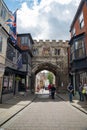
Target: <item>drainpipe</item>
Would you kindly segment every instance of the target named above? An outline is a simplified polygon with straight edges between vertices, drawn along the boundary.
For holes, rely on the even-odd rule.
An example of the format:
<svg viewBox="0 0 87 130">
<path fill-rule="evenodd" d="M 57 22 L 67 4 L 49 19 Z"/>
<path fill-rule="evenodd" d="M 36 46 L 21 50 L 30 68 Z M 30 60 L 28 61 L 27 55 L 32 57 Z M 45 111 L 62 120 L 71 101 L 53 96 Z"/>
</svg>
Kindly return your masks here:
<svg viewBox="0 0 87 130">
<path fill-rule="evenodd" d="M 0 103 L 2 103 L 2 90 L 3 84 L 2 86 L 3 82 L 3 77 L 0 77 Z"/>
</svg>

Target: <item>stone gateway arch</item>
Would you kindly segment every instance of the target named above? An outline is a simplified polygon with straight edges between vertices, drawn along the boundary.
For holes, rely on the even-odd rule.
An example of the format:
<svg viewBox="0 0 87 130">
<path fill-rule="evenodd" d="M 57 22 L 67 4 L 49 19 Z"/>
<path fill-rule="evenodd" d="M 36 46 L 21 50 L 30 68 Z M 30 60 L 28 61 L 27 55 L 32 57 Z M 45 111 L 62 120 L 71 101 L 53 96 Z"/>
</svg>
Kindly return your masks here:
<svg viewBox="0 0 87 130">
<path fill-rule="evenodd" d="M 58 41 L 53 40 L 51 41 L 48 40 L 44 41 L 42 40 L 38 41 L 34 40 L 33 51 L 33 55 L 34 55 L 32 59 L 32 84 L 31 82 L 33 90 L 35 90 L 35 82 L 36 74 L 43 70 L 47 70 L 51 72 L 55 75 L 55 82 L 57 89 L 57 91 L 62 91 L 60 92 L 66 91 L 67 86 L 68 82 L 68 51 L 67 53 L 68 45 L 68 41 L 63 42 L 62 40 Z M 63 86 L 60 85 L 63 83 Z"/>
</svg>

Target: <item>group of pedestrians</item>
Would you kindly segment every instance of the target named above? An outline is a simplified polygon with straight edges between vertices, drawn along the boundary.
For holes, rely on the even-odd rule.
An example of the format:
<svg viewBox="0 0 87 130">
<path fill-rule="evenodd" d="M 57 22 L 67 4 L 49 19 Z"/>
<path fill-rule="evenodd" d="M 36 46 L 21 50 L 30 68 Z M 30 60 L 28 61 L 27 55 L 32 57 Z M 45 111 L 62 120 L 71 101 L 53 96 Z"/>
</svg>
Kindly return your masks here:
<svg viewBox="0 0 87 130">
<path fill-rule="evenodd" d="M 56 88 L 54 84 L 49 84 L 48 87 L 49 93 L 49 97 L 50 95 L 52 99 L 55 99 L 55 96 Z"/>
<path fill-rule="evenodd" d="M 86 84 L 82 85 L 81 81 L 78 87 L 79 100 L 82 101 L 86 100 L 87 102 L 87 85 Z M 72 84 L 70 82 L 68 86 L 67 87 L 67 88 L 69 95 L 69 101 L 72 102 L 72 99 L 74 95 L 74 89 Z"/>
<path fill-rule="evenodd" d="M 79 91 L 80 101 L 82 101 L 86 100 L 87 102 L 87 84 L 82 85 L 82 83 L 80 83 L 79 86 L 78 93 Z"/>
</svg>

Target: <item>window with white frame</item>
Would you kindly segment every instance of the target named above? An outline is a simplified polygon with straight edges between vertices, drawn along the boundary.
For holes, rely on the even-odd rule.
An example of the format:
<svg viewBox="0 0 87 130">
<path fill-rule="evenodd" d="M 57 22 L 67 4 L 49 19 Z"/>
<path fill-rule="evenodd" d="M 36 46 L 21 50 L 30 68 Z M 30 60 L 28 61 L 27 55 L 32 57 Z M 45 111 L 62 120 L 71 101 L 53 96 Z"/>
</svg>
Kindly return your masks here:
<svg viewBox="0 0 87 130">
<path fill-rule="evenodd" d="M 0 35 L 0 52 L 2 52 L 2 37 Z"/>
<path fill-rule="evenodd" d="M 72 35 L 75 36 L 76 32 L 75 28 L 73 28 L 72 31 Z"/>
<path fill-rule="evenodd" d="M 21 37 L 21 44 L 24 45 L 28 45 L 29 44 L 28 39 L 28 37 L 24 36 L 25 37 Z"/>
<path fill-rule="evenodd" d="M 32 40 L 28 39 L 28 45 L 30 49 L 31 47 L 31 41 Z"/>
<path fill-rule="evenodd" d="M 84 26 L 84 21 L 83 12 L 82 12 L 79 18 L 80 28 L 81 30 Z"/>
</svg>

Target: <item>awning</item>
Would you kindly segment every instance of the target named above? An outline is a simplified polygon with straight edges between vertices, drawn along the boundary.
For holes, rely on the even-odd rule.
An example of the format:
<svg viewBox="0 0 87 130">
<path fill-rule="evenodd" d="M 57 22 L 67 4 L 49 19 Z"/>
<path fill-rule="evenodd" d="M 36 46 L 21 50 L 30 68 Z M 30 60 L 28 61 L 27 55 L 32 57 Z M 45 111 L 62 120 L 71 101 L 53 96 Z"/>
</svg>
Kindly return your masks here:
<svg viewBox="0 0 87 130">
<path fill-rule="evenodd" d="M 5 69 L 5 74 L 11 73 L 12 74 L 22 75 L 26 75 L 28 73 L 26 72 L 17 70 L 7 67 Z"/>
</svg>

